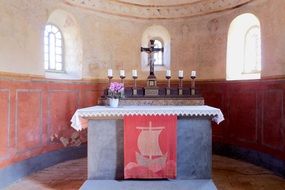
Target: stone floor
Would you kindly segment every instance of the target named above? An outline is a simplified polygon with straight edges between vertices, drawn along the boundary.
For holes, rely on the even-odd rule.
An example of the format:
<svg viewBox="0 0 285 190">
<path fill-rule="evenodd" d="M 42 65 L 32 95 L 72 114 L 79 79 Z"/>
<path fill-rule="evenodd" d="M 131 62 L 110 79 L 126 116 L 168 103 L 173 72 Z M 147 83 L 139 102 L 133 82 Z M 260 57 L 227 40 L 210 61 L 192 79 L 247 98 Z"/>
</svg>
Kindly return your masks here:
<svg viewBox="0 0 285 190">
<path fill-rule="evenodd" d="M 240 161 L 220 156 L 214 155 L 213 158 L 213 180 L 219 190 L 285 190 L 285 179 L 274 175 L 272 172 L 245 162 Z M 6 190 L 72 190 L 79 189 L 87 177 L 87 158 L 74 160 L 58 164 L 54 166 L 50 167 L 19 180 L 5 189 Z"/>
</svg>

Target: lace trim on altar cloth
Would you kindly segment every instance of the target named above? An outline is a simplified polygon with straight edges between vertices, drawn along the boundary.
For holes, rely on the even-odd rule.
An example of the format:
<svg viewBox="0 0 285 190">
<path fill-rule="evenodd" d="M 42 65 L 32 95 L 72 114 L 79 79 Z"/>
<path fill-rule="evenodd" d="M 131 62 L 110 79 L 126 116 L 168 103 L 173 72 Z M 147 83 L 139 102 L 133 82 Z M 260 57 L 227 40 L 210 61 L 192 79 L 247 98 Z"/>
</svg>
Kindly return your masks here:
<svg viewBox="0 0 285 190">
<path fill-rule="evenodd" d="M 120 117 L 136 115 L 166 115 L 189 116 L 208 116 L 212 117 L 212 120 L 218 124 L 224 120 L 224 116 L 220 109 L 208 106 L 202 105 L 204 106 L 124 106 L 116 108 L 112 108 L 107 106 L 97 106 L 79 109 L 75 112 L 71 120 L 71 125 L 74 129 L 78 130 L 82 130 L 82 129 L 87 127 L 87 122 L 86 118 L 107 117 Z"/>
</svg>

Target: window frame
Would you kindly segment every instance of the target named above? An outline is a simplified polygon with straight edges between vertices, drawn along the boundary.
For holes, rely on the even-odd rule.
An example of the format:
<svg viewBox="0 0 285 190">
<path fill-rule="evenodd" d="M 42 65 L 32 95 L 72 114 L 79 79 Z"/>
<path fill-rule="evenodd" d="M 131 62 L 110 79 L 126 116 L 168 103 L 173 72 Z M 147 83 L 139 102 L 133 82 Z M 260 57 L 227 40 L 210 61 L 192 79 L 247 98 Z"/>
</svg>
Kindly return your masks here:
<svg viewBox="0 0 285 190">
<path fill-rule="evenodd" d="M 242 74 L 257 74 L 261 73 L 261 68 L 259 71 L 258 69 L 249 71 L 249 72 L 246 71 L 247 59 L 246 52 L 247 54 L 247 47 L 248 41 L 247 43 L 248 38 L 247 40 L 249 33 L 250 35 L 250 32 L 256 29 L 257 29 L 259 34 L 258 33 L 259 40 L 258 38 L 259 42 L 257 43 L 260 43 L 258 48 L 260 56 L 259 58 L 260 58 L 259 62 L 260 62 L 259 64 L 261 65 L 261 41 L 260 26 L 256 25 L 252 25 L 252 26 L 248 28 L 244 36 L 244 40 L 243 55 L 243 67 L 241 75 Z M 257 66 L 257 64 L 254 65 Z M 256 59 L 258 58 L 257 56 Z"/>
<path fill-rule="evenodd" d="M 44 36 L 44 66 L 45 72 L 52 73 L 66 73 L 65 58 L 65 43 L 63 33 L 60 28 L 56 24 L 52 23 L 48 23 L 45 25 Z M 51 27 L 55 27 L 57 29 L 61 36 L 61 52 L 62 50 L 61 56 L 62 60 L 61 63 L 62 69 L 60 70 L 54 69 L 50 69 L 50 59 L 48 59 L 48 69 L 46 69 L 46 61 L 45 57 L 46 51 L 45 52 L 46 44 L 45 40 L 46 36 L 46 27 L 50 25 Z M 49 36 L 52 31 L 50 32 L 48 32 L 48 38 L 49 40 Z M 57 31 L 56 33 L 52 33 L 56 36 Z M 48 52 L 48 57 L 50 57 L 50 55 Z M 48 49 L 50 49 L 50 46 L 48 46 Z M 55 48 L 57 47 L 55 44 Z M 56 45 L 56 40 L 55 43 Z M 56 58 L 55 59 L 56 61 Z M 57 65 L 57 62 L 56 63 Z"/>
</svg>

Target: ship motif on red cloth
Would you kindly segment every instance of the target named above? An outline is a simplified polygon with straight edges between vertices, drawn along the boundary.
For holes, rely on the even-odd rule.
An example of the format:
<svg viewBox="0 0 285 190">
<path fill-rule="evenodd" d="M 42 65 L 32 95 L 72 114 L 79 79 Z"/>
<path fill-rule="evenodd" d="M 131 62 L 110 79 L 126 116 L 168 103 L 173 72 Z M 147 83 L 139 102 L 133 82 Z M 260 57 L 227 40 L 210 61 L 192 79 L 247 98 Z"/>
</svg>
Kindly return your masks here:
<svg viewBox="0 0 285 190">
<path fill-rule="evenodd" d="M 124 149 L 125 163 L 124 174 L 125 178 L 175 178 L 176 176 L 176 116 L 125 116 L 124 145 Z"/>
</svg>

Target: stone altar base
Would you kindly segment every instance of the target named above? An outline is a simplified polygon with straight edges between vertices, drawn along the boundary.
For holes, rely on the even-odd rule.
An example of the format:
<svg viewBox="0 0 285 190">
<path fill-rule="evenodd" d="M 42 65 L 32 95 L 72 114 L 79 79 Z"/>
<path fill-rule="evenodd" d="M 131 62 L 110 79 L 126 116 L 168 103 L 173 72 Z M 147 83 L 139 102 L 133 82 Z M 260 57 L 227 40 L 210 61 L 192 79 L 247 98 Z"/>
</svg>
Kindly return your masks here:
<svg viewBox="0 0 285 190">
<path fill-rule="evenodd" d="M 177 174 L 176 179 L 178 180 L 211 179 L 212 163 L 212 140 L 211 123 L 208 117 L 178 117 L 177 124 Z M 115 120 L 89 120 L 88 135 L 88 180 L 119 180 L 124 179 L 124 126 L 122 118 Z"/>
<path fill-rule="evenodd" d="M 120 181 L 116 180 L 88 180 L 81 186 L 80 190 L 217 190 L 212 180 L 208 179 L 204 180 L 124 180 Z"/>
<path fill-rule="evenodd" d="M 217 190 L 211 178 L 212 159 L 211 148 L 212 147 L 211 140 L 211 124 L 208 117 L 178 117 L 177 126 L 177 175 L 176 180 L 122 180 L 124 171 L 123 164 L 123 136 L 124 128 L 122 119 L 114 120 L 89 120 L 88 135 L 88 180 L 81 186 L 80 190 Z"/>
<path fill-rule="evenodd" d="M 223 120 L 223 114 L 216 108 L 212 108 L 208 106 L 181 106 L 181 108 L 177 106 L 131 106 L 124 108 L 117 108 L 113 109 L 100 106 L 82 109 L 77 111 L 72 120 L 72 126 L 76 129 L 81 129 L 82 125 L 77 126 L 76 123 L 80 121 L 80 117 L 88 118 L 88 179 L 80 189 L 110 190 L 114 189 L 133 190 L 171 190 L 217 190 L 211 178 L 212 164 L 212 138 L 211 119 L 213 119 L 218 123 Z M 177 147 L 176 151 L 177 159 L 177 175 L 175 180 L 124 180 L 124 125 L 123 116 L 139 113 L 143 115 L 158 115 L 173 114 L 178 115 L 177 119 Z"/>
</svg>

